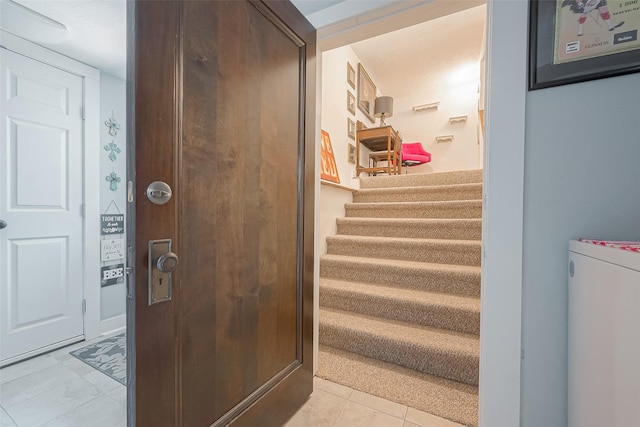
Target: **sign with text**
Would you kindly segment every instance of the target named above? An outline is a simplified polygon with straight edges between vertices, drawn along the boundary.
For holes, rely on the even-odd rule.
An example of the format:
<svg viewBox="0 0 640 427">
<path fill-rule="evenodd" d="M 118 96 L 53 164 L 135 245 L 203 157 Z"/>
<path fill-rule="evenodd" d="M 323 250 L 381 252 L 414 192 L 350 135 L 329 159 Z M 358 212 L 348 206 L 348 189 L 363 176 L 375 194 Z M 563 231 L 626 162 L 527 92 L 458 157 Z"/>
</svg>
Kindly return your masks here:
<svg viewBox="0 0 640 427">
<path fill-rule="evenodd" d="M 122 263 L 113 265 L 101 267 L 101 287 L 103 287 L 123 283 L 125 279 L 124 264 Z"/>
<path fill-rule="evenodd" d="M 121 234 L 124 233 L 124 215 L 120 214 L 101 214 L 101 235 Z"/>
<path fill-rule="evenodd" d="M 619 0 L 615 1 L 599 0 L 557 0 L 556 13 L 556 23 L 554 64 L 558 64 L 603 56 L 640 49 L 640 40 L 638 36 L 640 28 L 640 0 Z"/>
<path fill-rule="evenodd" d="M 101 261 L 105 262 L 108 261 L 113 261 L 123 259 L 125 255 L 125 239 L 107 239 L 105 240 L 101 240 Z"/>
</svg>

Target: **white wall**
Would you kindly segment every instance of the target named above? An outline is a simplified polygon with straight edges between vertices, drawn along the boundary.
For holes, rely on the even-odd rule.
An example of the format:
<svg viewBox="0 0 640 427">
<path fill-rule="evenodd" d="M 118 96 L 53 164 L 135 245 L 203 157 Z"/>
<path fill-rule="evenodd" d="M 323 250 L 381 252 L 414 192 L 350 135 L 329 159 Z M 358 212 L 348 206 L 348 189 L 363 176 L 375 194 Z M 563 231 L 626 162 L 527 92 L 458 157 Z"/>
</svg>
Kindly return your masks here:
<svg viewBox="0 0 640 427">
<path fill-rule="evenodd" d="M 126 81 L 105 73 L 101 73 L 100 86 L 100 186 L 100 210 L 101 214 L 125 213 L 126 207 Z M 126 287 L 124 283 L 102 287 L 100 291 L 100 318 L 103 323 L 103 328 L 110 329 L 124 325 L 124 318 L 116 322 L 103 322 L 109 319 L 119 318 L 125 314 L 126 302 Z M 113 114 L 121 127 L 116 136 L 111 136 L 105 123 Z M 114 141 L 121 151 L 113 162 L 108 157 L 109 153 L 103 147 L 112 141 Z M 111 191 L 105 177 L 113 171 L 121 178 L 116 191 Z M 101 239 L 116 238 L 125 239 L 125 234 L 101 236 Z M 115 261 L 101 262 L 101 266 L 124 263 L 124 259 Z M 111 202 L 115 202 L 116 208 Z"/>
<path fill-rule="evenodd" d="M 527 30 L 528 0 L 513 1 L 494 1 L 487 4 L 486 136 L 484 158 L 483 197 L 483 237 L 481 304 L 479 406 L 479 427 L 515 427 L 521 424 L 520 404 L 521 396 L 521 346 L 523 210 L 525 117 L 527 70 Z"/>
<path fill-rule="evenodd" d="M 349 143 L 355 145 L 355 141 L 347 136 L 347 117 L 356 122 L 361 121 L 368 127 L 374 127 L 379 125 L 379 118 L 373 124 L 357 106 L 357 90 L 352 88 L 347 82 L 347 61 L 355 70 L 357 84 L 358 65 L 361 61 L 350 46 L 345 46 L 322 53 L 322 108 L 321 125 L 322 129 L 328 132 L 330 136 L 340 179 L 340 185 L 355 189 L 359 188 L 359 182 L 355 176 L 355 165 L 347 162 L 347 148 Z M 356 115 L 351 114 L 347 109 L 347 90 L 351 92 L 356 99 Z M 368 162 L 368 151 L 361 146 L 361 164 L 366 166 Z M 375 75 L 363 64 L 365 69 L 375 84 L 378 85 Z M 382 92 L 381 88 L 377 87 L 379 96 Z"/>
<path fill-rule="evenodd" d="M 426 164 L 409 168 L 407 173 L 423 173 L 475 169 L 479 169 L 483 167 L 479 160 L 479 136 L 477 131 L 478 115 L 478 96 L 479 64 L 477 74 L 470 77 L 471 80 L 461 84 L 451 85 L 447 80 L 447 76 L 443 76 L 442 81 L 435 83 L 443 90 L 431 93 L 417 93 L 411 96 L 394 100 L 394 114 L 387 122 L 400 131 L 403 137 L 403 143 L 412 142 L 421 142 L 425 150 L 431 153 L 432 161 Z M 415 112 L 412 107 L 433 102 L 440 102 L 438 109 L 426 110 Z M 437 143 L 435 137 L 444 135 L 453 135 L 454 139 L 450 142 Z M 450 117 L 467 115 L 467 122 L 448 123 Z"/>
<path fill-rule="evenodd" d="M 353 199 L 352 192 L 327 185 L 321 185 L 320 190 L 319 204 L 320 208 L 319 219 L 319 244 L 316 252 L 321 255 L 326 253 L 326 237 L 337 234 L 336 218 L 345 218 L 345 203 L 352 203 Z"/>
<path fill-rule="evenodd" d="M 568 240 L 580 237 L 603 239 L 640 240 L 640 126 L 637 105 L 640 94 L 640 74 L 630 75 L 530 92 L 527 97 L 525 159 L 523 318 L 523 345 L 525 353 L 522 375 L 522 408 L 523 426 L 565 426 L 567 414 L 567 285 Z"/>
<path fill-rule="evenodd" d="M 526 58 L 519 54 L 526 51 L 528 2 L 497 1 L 490 5 L 490 38 L 487 63 L 489 67 L 487 149 L 485 188 L 487 200 L 485 227 L 492 228 L 484 240 L 487 265 L 483 265 L 483 275 L 487 275 L 490 263 L 492 278 L 483 277 L 483 323 L 490 323 L 491 340 L 481 336 L 481 363 L 499 373 L 517 363 L 518 355 L 512 351 L 520 344 L 504 324 L 515 323 L 514 312 L 504 305 L 516 301 L 518 290 L 522 290 L 522 348 L 521 377 L 490 374 L 491 390 L 483 390 L 481 365 L 481 426 L 515 426 L 514 418 L 524 427 L 566 426 L 567 420 L 567 281 L 568 241 L 581 236 L 602 239 L 640 239 L 640 166 L 640 147 L 637 136 L 640 132 L 636 106 L 640 93 L 640 74 L 629 75 L 529 92 L 521 100 L 526 80 Z M 502 402 L 489 399 L 500 395 L 499 388 L 509 390 L 519 382 L 520 386 L 520 413 L 508 396 L 503 396 Z M 522 232 L 516 229 L 519 215 L 517 193 L 523 194 Z M 522 249 L 522 278 L 518 278 L 512 254 L 519 254 Z M 495 366 L 501 359 L 499 351 L 511 353 L 505 363 Z M 524 173 L 524 188 L 518 191 L 520 172 Z M 523 117 L 526 129 L 522 139 L 519 124 Z M 524 163 L 520 166 L 520 151 L 524 150 Z M 503 413 L 513 413 L 507 424 Z M 482 424 L 484 407 L 487 422 Z M 505 241 L 511 252 L 503 250 Z M 485 291 L 493 292 L 485 300 Z"/>
<path fill-rule="evenodd" d="M 408 173 L 423 173 L 475 169 L 482 168 L 478 130 L 478 110 L 479 64 L 461 81 L 451 83 L 450 79 L 455 70 L 451 74 L 442 76 L 441 81 L 434 84 L 443 90 L 431 93 L 419 93 L 403 98 L 394 98 L 394 115 L 385 121 L 401 133 L 404 142 L 422 142 L 424 148 L 432 154 L 432 163 L 406 169 Z M 346 108 L 347 89 L 357 97 L 357 91 L 346 82 L 346 65 L 348 61 L 356 70 L 360 60 L 349 45 L 322 53 L 322 128 L 330 134 L 339 174 L 341 185 L 351 188 L 358 188 L 359 184 L 355 176 L 355 165 L 347 163 L 347 150 L 348 142 L 355 145 L 355 141 L 347 138 L 347 118 L 361 121 L 368 127 L 379 126 L 379 118 L 373 124 L 357 107 L 355 116 L 348 112 Z M 436 101 L 440 103 L 438 110 L 414 112 L 412 107 Z M 379 96 L 385 92 L 373 73 L 363 64 L 372 79 L 377 86 Z M 454 135 L 453 142 L 436 143 L 435 136 Z M 449 118 L 456 116 L 467 116 L 467 122 L 449 123 Z M 366 165 L 368 161 L 368 153 L 365 148 L 361 154 L 361 164 Z"/>
</svg>

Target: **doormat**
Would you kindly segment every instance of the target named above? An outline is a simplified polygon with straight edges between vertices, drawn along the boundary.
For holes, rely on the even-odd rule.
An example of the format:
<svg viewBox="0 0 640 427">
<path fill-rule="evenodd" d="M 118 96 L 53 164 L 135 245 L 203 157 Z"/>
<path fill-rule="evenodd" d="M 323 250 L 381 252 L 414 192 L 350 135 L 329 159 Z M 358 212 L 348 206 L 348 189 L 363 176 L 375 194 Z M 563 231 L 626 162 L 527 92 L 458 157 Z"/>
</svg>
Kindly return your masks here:
<svg viewBox="0 0 640 427">
<path fill-rule="evenodd" d="M 106 339 L 71 352 L 70 354 L 117 381 L 126 386 L 126 336 L 124 333 Z"/>
</svg>

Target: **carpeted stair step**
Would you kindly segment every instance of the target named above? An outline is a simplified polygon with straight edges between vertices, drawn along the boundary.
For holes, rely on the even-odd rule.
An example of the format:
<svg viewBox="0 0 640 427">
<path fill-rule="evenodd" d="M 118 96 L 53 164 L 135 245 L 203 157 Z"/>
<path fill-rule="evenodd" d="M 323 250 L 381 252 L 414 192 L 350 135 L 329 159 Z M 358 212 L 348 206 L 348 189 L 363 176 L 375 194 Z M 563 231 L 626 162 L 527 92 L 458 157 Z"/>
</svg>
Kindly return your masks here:
<svg viewBox="0 0 640 427">
<path fill-rule="evenodd" d="M 479 359 L 479 340 L 477 336 L 416 325 L 385 319 L 353 314 L 338 310 L 320 308 L 320 344 L 332 347 L 406 367 L 415 370 L 472 385 L 478 385 Z"/>
<path fill-rule="evenodd" d="M 443 239 L 466 240 L 480 240 L 482 232 L 482 218 L 472 219 L 435 219 L 391 218 L 336 218 L 337 228 L 337 233 L 341 235 L 356 235 L 385 237 Z"/>
<path fill-rule="evenodd" d="M 460 218 L 482 218 L 482 200 L 464 200 L 462 201 L 453 201 L 409 202 L 384 202 L 350 203 L 345 204 L 346 217 L 389 218 L 447 218 L 451 219 Z"/>
<path fill-rule="evenodd" d="M 378 202 L 408 202 L 431 201 L 472 200 L 478 200 L 482 199 L 482 183 L 472 183 L 468 184 L 443 185 L 424 187 L 401 187 L 383 188 L 361 189 L 353 192 L 353 203 Z"/>
<path fill-rule="evenodd" d="M 473 170 L 424 174 L 407 174 L 403 175 L 360 177 L 360 189 L 375 188 L 404 187 L 419 186 L 448 185 L 471 183 L 480 183 L 483 179 L 483 169 Z"/>
<path fill-rule="evenodd" d="M 376 258 L 366 258 L 326 254 L 320 257 L 320 277 L 348 281 L 367 283 L 432 292 L 449 293 L 460 295 L 480 296 L 480 267 L 426 263 L 400 260 L 388 260 Z"/>
<path fill-rule="evenodd" d="M 477 240 L 452 240 L 382 237 L 339 235 L 327 237 L 327 254 L 388 259 L 393 259 L 444 264 L 480 266 L 481 258 L 481 242 Z"/>
<path fill-rule="evenodd" d="M 320 306 L 345 311 L 437 328 L 478 335 L 480 327 L 480 299 L 476 297 L 445 294 L 394 288 L 377 285 L 320 278 Z"/>
<path fill-rule="evenodd" d="M 393 364 L 369 358 L 356 354 L 325 346 L 320 346 L 318 376 L 337 383 L 405 405 L 469 426 L 478 426 L 478 391 L 477 387 L 426 374 Z"/>
</svg>

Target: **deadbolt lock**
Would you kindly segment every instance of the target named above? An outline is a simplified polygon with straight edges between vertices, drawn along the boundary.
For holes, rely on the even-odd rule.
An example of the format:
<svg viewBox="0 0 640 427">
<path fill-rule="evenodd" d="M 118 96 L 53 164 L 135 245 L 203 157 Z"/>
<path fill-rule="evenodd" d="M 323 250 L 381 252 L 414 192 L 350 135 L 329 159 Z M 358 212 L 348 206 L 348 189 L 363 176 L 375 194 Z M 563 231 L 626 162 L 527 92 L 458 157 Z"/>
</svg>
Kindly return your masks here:
<svg viewBox="0 0 640 427">
<path fill-rule="evenodd" d="M 172 191 L 170 187 L 167 183 L 160 181 L 154 181 L 148 186 L 147 191 L 147 196 L 149 200 L 153 203 L 158 205 L 162 205 L 168 203 L 172 196 Z"/>
</svg>

